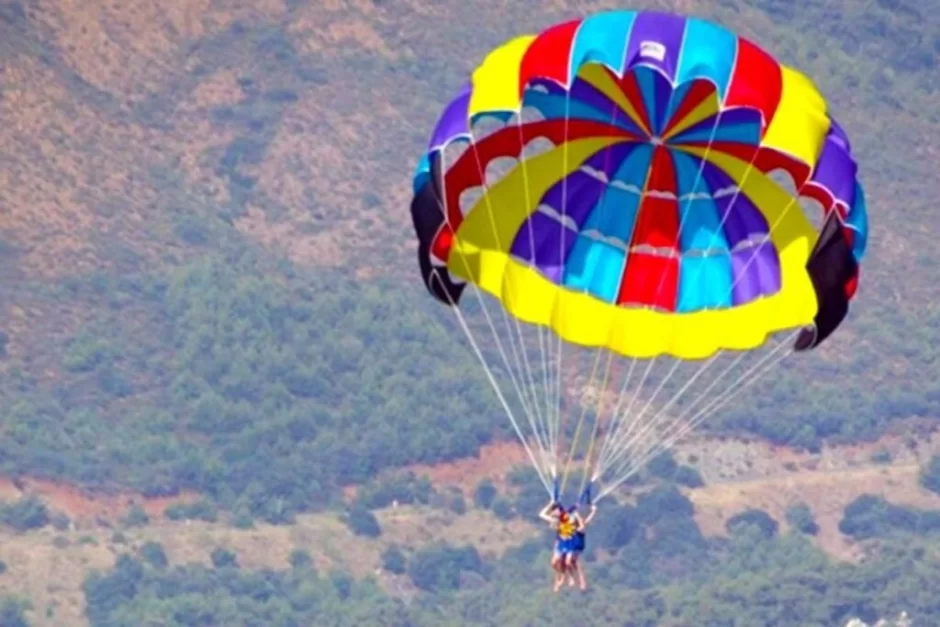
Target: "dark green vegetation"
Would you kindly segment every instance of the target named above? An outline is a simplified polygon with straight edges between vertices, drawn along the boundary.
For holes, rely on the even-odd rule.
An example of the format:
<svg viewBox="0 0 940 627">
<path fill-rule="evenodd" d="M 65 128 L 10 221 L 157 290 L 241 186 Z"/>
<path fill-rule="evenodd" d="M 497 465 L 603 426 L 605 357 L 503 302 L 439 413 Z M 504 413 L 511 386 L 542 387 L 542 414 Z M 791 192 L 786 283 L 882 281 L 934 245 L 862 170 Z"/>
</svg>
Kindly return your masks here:
<svg viewBox="0 0 940 627">
<path fill-rule="evenodd" d="M 543 621 L 585 625 L 619 624 L 628 616 L 631 625 L 717 625 L 818 626 L 841 625 L 854 616 L 873 622 L 880 616 L 894 617 L 903 611 L 926 622 L 939 617 L 931 585 L 940 574 L 940 554 L 922 541 L 887 542 L 873 558 L 858 566 L 834 566 L 799 533 L 781 536 L 766 533 L 763 512 L 755 511 L 739 518 L 728 540 L 705 542 L 691 518 L 691 504 L 671 489 L 663 489 L 632 507 L 623 507 L 616 517 L 606 515 L 590 538 L 593 548 L 585 565 L 594 587 L 585 597 L 573 592 L 557 598 L 550 594 L 545 540 L 536 540 L 519 547 L 498 560 L 484 559 L 471 547 L 435 544 L 413 553 L 393 546 L 384 554 L 385 569 L 411 581 L 418 591 L 409 605 L 388 595 L 370 579 L 359 583 L 341 571 L 318 572 L 308 559 L 294 559 L 291 570 L 248 572 L 238 568 L 237 557 L 219 549 L 213 568 L 192 566 L 166 567 L 159 545 L 146 545 L 139 554 L 122 555 L 114 569 L 89 576 L 85 585 L 92 625 L 136 625 L 159 619 L 165 625 L 219 624 L 232 625 L 279 625 L 332 624 L 424 626 L 518 624 Z"/>
<path fill-rule="evenodd" d="M 183 490 L 198 490 L 226 507 L 277 522 L 289 521 L 294 512 L 328 506 L 340 485 L 364 481 L 383 468 L 469 456 L 498 429 L 501 417 L 488 395 L 472 392 L 485 389 L 476 365 L 442 327 L 429 323 L 424 301 L 417 309 L 391 285 L 357 286 L 338 274 L 279 276 L 258 272 L 255 259 L 248 254 L 238 259 L 209 258 L 165 276 L 69 283 L 51 297 L 109 301 L 112 310 L 65 342 L 63 360 L 66 370 L 82 375 L 82 384 L 49 390 L 21 371 L 16 377 L 17 402 L 5 412 L 8 425 L 15 425 L 15 437 L 0 439 L 0 456 L 5 471 L 100 486 L 121 483 L 149 495 L 173 494 Z M 122 333 L 122 323 L 134 308 L 148 306 L 159 323 L 146 338 Z M 206 518 L 205 513 L 180 511 L 178 518 Z M 371 506 L 384 505 L 380 493 L 371 498 Z M 132 393 L 149 403 L 126 403 Z M 109 413 L 119 408 L 122 415 L 111 420 Z"/>
<path fill-rule="evenodd" d="M 926 467 L 922 471 L 920 479 L 921 485 L 932 492 L 940 494 L 940 455 L 933 455 Z"/>
<path fill-rule="evenodd" d="M 26 610 L 30 609 L 30 604 L 23 600 L 15 598 L 4 598 L 0 603 L 0 625 L 7 627 L 29 627 L 29 623 L 26 616 Z"/>
<path fill-rule="evenodd" d="M 140 228 L 169 237 L 175 251 L 160 263 L 107 264 L 108 269 L 51 282 L 16 281 L 12 301 L 44 309 L 80 311 L 79 323 L 9 336 L 19 347 L 0 383 L 0 422 L 8 434 L 0 443 L 0 466 L 5 472 L 71 480 L 93 487 L 119 484 L 152 495 L 192 488 L 232 511 L 285 522 L 297 511 L 320 507 L 335 498 L 337 485 L 361 481 L 383 468 L 464 457 L 506 427 L 476 365 L 442 307 L 429 302 L 417 280 L 404 206 L 383 205 L 368 251 L 355 248 L 344 265 L 329 269 L 295 264 L 256 248 L 186 181 L 186 172 L 162 170 L 165 212 L 150 215 Z M 935 44 L 919 21 L 937 19 L 904 2 L 892 7 L 858 3 L 836 21 L 829 4 L 811 4 L 793 16 L 779 3 L 762 4 L 770 21 L 752 10 L 736 18 L 733 3 L 717 15 L 816 77 L 858 147 L 871 204 L 873 235 L 861 293 L 845 331 L 816 354 L 789 361 L 774 380 L 760 385 L 707 426 L 731 432 L 752 432 L 779 442 L 815 447 L 825 438 L 841 441 L 877 436 L 893 419 L 935 415 L 940 409 L 940 373 L 931 348 L 939 344 L 940 314 L 927 300 L 932 252 L 925 229 L 934 182 L 923 175 L 928 161 L 903 158 L 920 149 L 924 130 L 940 123 L 931 118 L 929 59 Z M 288 112 L 322 104 L 319 90 L 344 86 L 351 68 L 360 82 L 387 86 L 390 105 L 406 110 L 413 122 L 386 127 L 365 158 L 381 161 L 372 178 L 360 181 L 381 203 L 399 154 L 419 154 L 422 137 L 460 75 L 494 43 L 531 24 L 532 2 L 509 8 L 504 21 L 437 42 L 439 28 L 415 28 L 417 16 L 384 9 L 378 32 L 394 48 L 415 53 L 369 62 L 353 51 L 334 59 L 301 53 L 281 22 L 237 23 L 199 49 L 201 73 L 224 68 L 238 70 L 239 103 L 213 109 L 213 125 L 237 132 L 215 166 L 230 186 L 228 212 L 259 203 L 275 214 L 279 204 L 245 171 L 265 166 L 269 147 Z M 200 81 L 192 76 L 147 106 L 165 109 L 184 98 Z M 455 25 L 487 19 L 469 2 L 446 20 Z M 363 265 L 391 269 L 392 278 L 360 281 L 352 273 Z M 700 479 L 685 469 L 663 469 L 693 487 Z M 903 233 L 905 254 L 886 244 L 889 235 Z M 323 197 L 294 213 L 316 212 L 329 199 Z M 445 51 L 431 64 L 420 51 Z M 318 228 L 330 229 L 330 215 L 324 214 Z"/>
<path fill-rule="evenodd" d="M 367 9 L 292 0 L 281 12 L 239 1 L 226 3 L 233 15 L 185 13 L 203 32 L 179 23 L 154 24 L 140 1 L 116 16 L 90 2 L 80 9 L 104 39 L 136 22 L 134 34 L 109 42 L 118 60 L 96 73 L 94 41 L 77 38 L 88 25 L 63 7 L 59 22 L 19 1 L 0 3 L 0 88 L 4 220 L 0 237 L 0 473 L 74 482 L 95 489 L 124 487 L 152 496 L 194 490 L 202 500 L 168 510 L 171 520 L 226 520 L 246 529 L 257 519 L 288 524 L 297 512 L 338 506 L 339 487 L 372 479 L 380 469 L 472 456 L 487 439 L 506 436 L 507 426 L 450 318 L 426 296 L 418 280 L 406 209 L 408 178 L 438 112 L 486 50 L 510 37 L 600 6 L 541 2 L 455 2 L 432 12 L 424 2 L 375 2 Z M 799 533 L 784 535 L 766 513 L 748 510 L 729 521 L 730 541 L 706 541 L 691 519 L 691 504 L 670 487 L 660 487 L 632 506 L 610 507 L 592 532 L 591 596 L 556 602 L 547 594 L 546 539 L 518 548 L 499 562 L 483 557 L 485 546 L 396 547 L 383 553 L 383 567 L 419 588 L 418 601 L 408 607 L 373 584 L 338 573 L 314 573 L 308 556 L 294 555 L 288 572 L 247 572 L 232 552 L 213 553 L 214 569 L 171 564 L 161 546 L 151 544 L 85 584 L 90 618 L 95 625 L 518 624 L 552 621 L 604 624 L 629 616 L 636 624 L 831 625 L 850 616 L 873 617 L 906 609 L 919 624 L 940 621 L 933 591 L 939 571 L 936 513 L 905 508 L 865 495 L 846 509 L 841 531 L 873 544 L 874 557 L 858 566 L 836 566 L 808 544 L 818 527 L 806 508 L 792 507 L 786 519 Z M 694 9 L 751 37 L 816 78 L 859 153 L 870 204 L 872 236 L 858 300 L 844 329 L 815 354 L 793 360 L 706 427 L 809 447 L 875 437 L 898 421 L 940 414 L 940 310 L 935 305 L 937 158 L 939 15 L 914 0 L 734 0 L 696 4 Z M 397 483 L 372 483 L 342 515 L 361 538 L 382 537 L 373 508 L 399 503 L 438 503 L 459 514 L 468 503 L 409 477 Z M 529 476 L 519 475 L 510 496 L 482 484 L 471 499 L 503 519 L 532 515 L 545 498 Z M 22 531 L 69 522 L 32 498 L 0 508 L 3 525 Z M 648 476 L 695 487 L 701 478 L 667 456 L 650 464 Z M 11 600 L 0 605 L 2 624 L 20 625 L 27 605 Z M 923 486 L 940 493 L 940 461 L 924 470 Z M 119 522 L 130 529 L 152 524 L 137 508 Z M 200 90 L 221 74 L 233 85 Z M 263 229 L 240 222 L 254 215 Z"/>
</svg>

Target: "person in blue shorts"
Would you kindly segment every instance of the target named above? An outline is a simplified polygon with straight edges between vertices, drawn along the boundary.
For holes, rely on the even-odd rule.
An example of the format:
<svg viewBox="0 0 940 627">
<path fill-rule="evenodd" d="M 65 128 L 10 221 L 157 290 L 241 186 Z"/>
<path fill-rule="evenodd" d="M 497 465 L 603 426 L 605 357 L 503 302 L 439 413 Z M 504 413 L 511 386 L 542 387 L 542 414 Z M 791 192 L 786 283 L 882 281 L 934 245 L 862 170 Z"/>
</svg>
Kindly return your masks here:
<svg viewBox="0 0 940 627">
<path fill-rule="evenodd" d="M 579 514 L 575 511 L 579 525 L 572 539 L 571 548 L 566 560 L 565 569 L 568 574 L 569 580 L 569 585 L 573 585 L 573 580 L 572 573 L 577 573 L 579 581 L 579 586 L 582 591 L 586 590 L 586 581 L 583 569 L 579 561 L 579 557 L 586 547 L 586 539 L 585 530 L 587 526 L 592 520 L 596 513 L 597 509 L 596 505 L 592 504 L 590 512 L 586 518 L 582 519 Z M 573 506 L 570 510 L 577 510 Z"/>
<path fill-rule="evenodd" d="M 563 506 L 553 500 L 540 513 L 540 518 L 546 521 L 555 531 L 555 544 L 551 562 L 552 567 L 556 574 L 555 579 L 554 591 L 557 592 L 563 584 L 567 573 L 570 587 L 574 585 L 573 573 L 578 572 L 582 590 L 587 589 L 583 574 L 578 565 L 577 557 L 585 546 L 584 528 L 587 521 L 583 520 L 575 507 L 566 510 Z M 597 508 L 592 506 L 592 510 L 588 520 L 592 518 Z"/>
</svg>

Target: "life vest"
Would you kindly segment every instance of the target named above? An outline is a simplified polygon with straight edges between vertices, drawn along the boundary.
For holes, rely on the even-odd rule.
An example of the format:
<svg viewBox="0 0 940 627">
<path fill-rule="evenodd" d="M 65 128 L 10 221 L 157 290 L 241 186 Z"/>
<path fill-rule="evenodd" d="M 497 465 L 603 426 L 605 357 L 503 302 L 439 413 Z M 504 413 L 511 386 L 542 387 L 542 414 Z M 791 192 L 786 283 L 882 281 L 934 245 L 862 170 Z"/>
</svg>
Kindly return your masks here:
<svg viewBox="0 0 940 627">
<path fill-rule="evenodd" d="M 566 516 L 559 518 L 557 533 L 558 538 L 562 540 L 567 540 L 573 538 L 577 530 L 577 524 L 573 516 Z"/>
</svg>

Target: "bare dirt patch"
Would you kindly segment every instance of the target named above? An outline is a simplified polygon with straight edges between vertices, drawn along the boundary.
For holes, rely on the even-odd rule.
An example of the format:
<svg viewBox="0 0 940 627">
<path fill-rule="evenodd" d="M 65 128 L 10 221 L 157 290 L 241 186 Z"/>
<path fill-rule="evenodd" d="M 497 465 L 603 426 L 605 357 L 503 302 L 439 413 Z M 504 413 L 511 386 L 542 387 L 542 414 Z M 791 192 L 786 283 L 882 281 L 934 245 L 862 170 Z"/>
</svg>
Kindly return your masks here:
<svg viewBox="0 0 940 627">
<path fill-rule="evenodd" d="M 126 492 L 117 492 L 110 494 L 95 493 L 73 485 L 37 479 L 27 478 L 12 480 L 3 477 L 0 481 L 0 500 L 11 501 L 27 496 L 35 496 L 42 500 L 50 509 L 68 516 L 77 528 L 99 527 L 102 522 L 113 523 L 125 515 L 132 506 L 136 505 L 142 508 L 151 517 L 162 517 L 167 508 L 176 504 L 192 502 L 198 499 L 198 495 L 194 493 L 186 493 L 173 497 L 148 498 Z"/>
<path fill-rule="evenodd" d="M 860 547 L 840 533 L 838 526 L 846 506 L 861 495 L 870 494 L 881 496 L 892 503 L 926 509 L 940 509 L 940 497 L 921 488 L 918 482 L 920 465 L 896 465 L 892 466 L 872 466 L 832 471 L 805 471 L 786 476 L 713 485 L 687 492 L 695 507 L 697 521 L 706 535 L 724 535 L 726 520 L 746 509 L 755 508 L 764 510 L 779 522 L 782 530 L 786 530 L 785 512 L 788 507 L 799 502 L 807 503 L 812 510 L 820 529 L 815 541 L 819 547 L 837 559 L 852 560 L 860 556 Z"/>
<path fill-rule="evenodd" d="M 0 592 L 28 597 L 33 601 L 32 624 L 39 627 L 80 626 L 87 625 L 82 584 L 89 570 L 111 568 L 119 554 L 136 551 L 146 542 L 160 542 L 171 564 L 211 564 L 211 552 L 218 547 L 235 552 L 242 568 L 252 570 L 266 568 L 282 570 L 289 567 L 289 557 L 294 550 L 307 551 L 320 573 L 326 573 L 333 569 L 345 569 L 358 577 L 373 576 L 392 593 L 409 594 L 410 583 L 382 570 L 381 554 L 391 544 L 399 544 L 407 551 L 415 551 L 441 540 L 458 545 L 474 544 L 482 554 L 497 556 L 533 535 L 534 527 L 522 521 L 500 522 L 489 512 L 470 509 L 464 516 L 424 508 L 398 507 L 377 512 L 383 531 L 382 537 L 373 540 L 354 536 L 342 522 L 333 515 L 303 515 L 291 526 L 258 525 L 252 529 L 234 529 L 222 523 L 156 521 L 145 527 L 122 530 L 120 539 L 104 527 L 77 531 L 56 532 L 50 528 L 23 534 L 0 533 L 0 557 L 7 565 L 8 571 L 0 581 Z M 16 492 L 8 483 L 0 483 L 0 497 Z"/>
<path fill-rule="evenodd" d="M 499 488 L 504 489 L 506 476 L 512 469 L 520 465 L 529 464 L 529 458 L 523 447 L 513 442 L 500 442 L 486 445 L 482 447 L 477 457 L 463 459 L 436 465 L 414 465 L 407 468 L 419 476 L 426 476 L 436 485 L 456 486 L 466 495 L 472 495 L 475 488 L 484 478 L 490 478 Z"/>
</svg>

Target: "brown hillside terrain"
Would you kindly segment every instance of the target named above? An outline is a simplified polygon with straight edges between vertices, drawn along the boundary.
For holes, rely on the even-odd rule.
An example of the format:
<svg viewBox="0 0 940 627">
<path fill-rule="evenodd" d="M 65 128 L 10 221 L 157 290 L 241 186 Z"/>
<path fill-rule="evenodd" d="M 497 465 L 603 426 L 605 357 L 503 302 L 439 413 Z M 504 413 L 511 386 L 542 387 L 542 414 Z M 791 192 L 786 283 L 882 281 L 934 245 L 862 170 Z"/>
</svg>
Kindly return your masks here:
<svg viewBox="0 0 940 627">
<path fill-rule="evenodd" d="M 94 527 L 104 523 L 115 523 L 126 514 L 131 506 L 136 505 L 144 510 L 149 516 L 157 517 L 163 516 L 167 508 L 173 505 L 191 502 L 198 498 L 197 494 L 186 493 L 173 497 L 146 497 L 125 492 L 121 493 L 107 494 L 96 493 L 77 486 L 54 481 L 25 478 L 14 481 L 0 478 L 0 500 L 7 502 L 14 501 L 25 496 L 36 496 L 52 510 L 66 515 L 78 528 Z"/>
<path fill-rule="evenodd" d="M 86 570 L 108 568 L 121 553 L 152 540 L 163 544 L 171 563 L 208 563 L 211 551 L 218 546 L 235 551 L 243 568 L 286 568 L 291 550 L 307 550 L 321 571 L 340 565 L 360 575 L 376 575 L 386 588 L 396 594 L 411 594 L 407 581 L 381 571 L 380 556 L 383 549 L 393 543 L 414 550 L 440 539 L 457 544 L 474 544 L 485 554 L 497 555 L 535 535 L 536 529 L 525 521 L 499 522 L 489 513 L 472 508 L 462 517 L 448 511 L 400 506 L 377 512 L 384 533 L 378 541 L 356 537 L 333 515 L 303 515 L 291 526 L 258 525 L 250 530 L 231 529 L 226 523 L 174 522 L 160 517 L 168 501 L 127 496 L 100 497 L 68 486 L 25 480 L 25 492 L 40 496 L 50 507 L 75 518 L 77 528 L 59 533 L 50 528 L 23 534 L 0 533 L 0 558 L 9 565 L 9 575 L 0 580 L 0 591 L 27 594 L 38 608 L 54 607 L 51 617 L 44 619 L 35 611 L 36 625 L 84 625 L 81 585 Z M 696 518 L 706 535 L 723 535 L 728 518 L 748 508 L 763 508 L 787 530 L 784 511 L 795 502 L 807 502 L 821 528 L 815 544 L 838 560 L 853 560 L 861 555 L 862 548 L 838 533 L 843 507 L 862 494 L 878 494 L 893 503 L 932 509 L 940 508 L 940 497 L 923 490 L 918 484 L 919 462 L 939 447 L 933 438 L 923 438 L 914 451 L 903 438 L 890 437 L 863 446 L 829 447 L 814 455 L 756 442 L 700 440 L 676 448 L 677 459 L 697 458 L 709 485 L 686 491 L 696 508 Z M 521 447 L 505 444 L 485 448 L 480 457 L 432 467 L 415 465 L 411 470 L 430 476 L 438 487 L 455 485 L 469 492 L 484 476 L 500 480 L 516 465 L 527 462 Z M 153 518 L 147 527 L 124 529 L 118 537 L 113 530 L 132 502 L 142 505 Z M 1 496 L 10 500 L 23 494 L 11 482 L 3 482 Z M 871 454 L 886 451 L 895 456 L 891 464 L 873 464 Z M 705 451 L 714 451 L 711 462 L 699 456 Z M 737 479 L 729 469 L 739 468 Z"/>
<path fill-rule="evenodd" d="M 606 1 L 508 3 L 501 10 L 479 11 L 469 3 L 397 3 L 393 8 L 365 0 L 307 3 L 267 2 L 177 2 L 169 9 L 152 0 L 119 3 L 42 0 L 30 3 L 10 2 L 6 26 L 18 36 L 6 45 L 0 77 L 0 153 L 4 162 L 0 172 L 0 234 L 16 259 L 14 269 L 25 277 L 54 277 L 131 264 L 179 262 L 190 253 L 173 234 L 173 221 L 191 212 L 206 216 L 220 208 L 232 209 L 236 228 L 309 264 L 379 265 L 388 260 L 412 263 L 406 215 L 410 171 L 440 104 L 489 47 L 516 32 L 532 30 L 569 16 L 618 6 Z M 940 168 L 940 154 L 926 139 L 936 135 L 938 122 L 865 100 L 857 91 L 841 92 L 843 76 L 832 76 L 822 58 L 799 58 L 811 75 L 818 64 L 823 91 L 839 91 L 838 109 L 863 155 L 875 154 L 887 143 L 904 147 L 905 171 L 868 167 L 870 205 L 878 208 L 910 193 L 909 180 L 924 186 L 911 201 L 916 213 L 937 190 L 931 174 Z M 881 220 L 879 237 L 872 240 L 874 263 L 864 283 L 877 293 L 888 288 L 888 264 L 892 277 L 915 272 L 921 262 L 903 251 L 929 248 L 929 225 L 902 226 Z M 696 7 L 695 12 L 726 21 L 792 60 L 804 53 L 791 47 L 786 30 L 745 2 Z M 15 312 L 7 303 L 0 314 L 14 329 L 13 350 L 26 343 L 45 316 L 68 316 L 69 312 L 37 310 L 20 301 Z M 408 68 L 424 57 L 444 55 L 449 59 L 446 84 L 436 85 Z M 644 0 L 632 7 L 687 11 L 689 2 Z M 924 284 L 896 294 L 899 307 L 917 307 Z M 929 95 L 914 91 L 904 106 L 913 111 L 930 103 Z M 253 149 L 224 158 L 225 151 L 250 139 Z M 233 176 L 251 179 L 249 194 L 233 183 Z M 457 23 L 465 37 L 455 39 L 445 27 Z M 28 326 L 11 320 L 25 313 Z M 861 73 L 868 59 L 855 59 Z M 269 51 L 282 62 L 272 67 Z"/>
<path fill-rule="evenodd" d="M 412 551 L 442 539 L 462 545 L 473 544 L 485 555 L 500 556 L 506 549 L 532 537 L 535 528 L 522 521 L 499 522 L 489 512 L 473 510 L 462 516 L 436 510 L 399 507 L 377 513 L 384 532 L 379 540 L 367 540 L 352 535 L 344 524 L 332 515 L 302 516 L 291 526 L 258 525 L 250 530 L 234 529 L 223 523 L 155 521 L 146 527 L 126 529 L 117 534 L 102 526 L 62 532 L 47 529 L 23 534 L 0 533 L 0 559 L 7 564 L 8 570 L 0 581 L 0 592 L 29 597 L 34 605 L 33 624 L 45 627 L 87 625 L 82 584 L 88 570 L 112 567 L 118 555 L 133 550 L 150 541 L 162 543 L 171 564 L 209 563 L 212 550 L 221 547 L 236 552 L 241 566 L 247 569 L 284 569 L 289 567 L 289 556 L 294 549 L 308 552 L 321 572 L 342 568 L 360 577 L 375 576 L 391 593 L 409 595 L 414 591 L 408 580 L 381 571 L 381 552 L 392 543 Z"/>
<path fill-rule="evenodd" d="M 817 545 L 836 559 L 851 560 L 861 556 L 860 547 L 841 534 L 838 528 L 845 507 L 862 494 L 882 496 L 892 503 L 926 509 L 940 509 L 940 497 L 921 488 L 918 484 L 920 465 L 895 465 L 891 466 L 872 466 L 830 471 L 806 471 L 786 476 L 725 483 L 689 491 L 689 495 L 696 508 L 696 520 L 706 535 L 724 535 L 726 520 L 745 509 L 754 508 L 765 510 L 786 529 L 785 512 L 789 506 L 801 502 L 809 504 L 820 530 L 815 539 Z"/>
<path fill-rule="evenodd" d="M 816 544 L 837 559 L 852 559 L 858 556 L 857 548 L 839 532 L 838 527 L 845 506 L 862 494 L 879 495 L 894 503 L 928 509 L 940 508 L 940 498 L 919 486 L 919 474 L 923 463 L 940 450 L 940 443 L 934 433 L 918 438 L 887 436 L 878 441 L 849 446 L 827 446 L 816 454 L 757 441 L 700 437 L 676 446 L 673 451 L 677 460 L 696 466 L 708 485 L 686 491 L 696 507 L 696 518 L 706 535 L 723 535 L 729 518 L 749 508 L 764 509 L 786 529 L 785 511 L 792 504 L 803 502 L 809 505 L 820 526 Z M 436 485 L 456 485 L 470 497 L 476 485 L 485 478 L 493 479 L 503 488 L 506 474 L 519 465 L 528 465 L 528 458 L 521 445 L 503 444 L 484 447 L 478 458 L 433 466 L 411 466 L 412 472 L 429 476 Z M 876 456 L 887 456 L 891 464 L 874 462 Z"/>
<path fill-rule="evenodd" d="M 291 257 L 304 273 L 339 267 L 351 281 L 393 277 L 419 292 L 409 216 L 410 177 L 438 111 L 488 49 L 516 34 L 597 10 L 625 6 L 612 0 L 438 0 L 220 0 L 0 0 L 0 330 L 10 337 L 6 355 L 0 355 L 0 437 L 14 437 L 18 386 L 98 412 L 106 426 L 137 417 L 131 410 L 158 404 L 156 391 L 170 384 L 156 374 L 133 381 L 133 394 L 117 399 L 94 399 L 94 374 L 67 370 L 63 356 L 77 333 L 96 325 L 143 344 L 168 363 L 174 350 L 158 343 L 164 321 L 153 307 L 135 302 L 118 311 L 108 299 L 70 297 L 69 280 L 90 281 L 98 272 L 119 277 L 175 268 L 213 251 L 216 232 Z M 898 55 L 875 30 L 897 23 L 887 4 L 917 14 L 936 52 L 936 16 L 916 3 L 839 0 L 828 4 L 830 17 L 805 33 L 765 7 L 785 12 L 787 2 L 639 0 L 629 7 L 685 11 L 724 22 L 815 77 L 851 136 L 860 157 L 874 227 L 857 306 L 845 326 L 817 354 L 852 393 L 879 397 L 906 385 L 914 397 L 923 396 L 937 361 L 922 351 L 938 344 L 936 199 L 940 191 L 940 120 L 933 69 L 905 70 L 887 63 Z M 412 550 L 439 538 L 499 553 L 536 533 L 524 522 L 501 523 L 473 508 L 464 516 L 403 506 L 379 512 L 384 536 L 375 542 L 357 538 L 333 515 L 301 515 L 295 525 L 238 530 L 221 523 L 175 523 L 162 516 L 169 505 L 199 497 L 145 498 L 128 491 L 94 492 L 74 483 L 27 479 L 0 482 L 0 500 L 34 494 L 76 523 L 68 531 L 0 532 L 0 557 L 10 570 L 0 578 L 0 591 L 29 596 L 35 625 L 84 625 L 82 582 L 88 570 L 109 567 L 119 554 L 150 540 L 163 542 L 172 563 L 206 562 L 213 547 L 233 548 L 246 568 L 285 568 L 292 549 L 308 549 L 321 569 L 340 564 L 360 575 L 377 573 L 383 548 L 394 541 Z M 892 502 L 937 509 L 940 500 L 918 487 L 918 466 L 940 447 L 936 438 L 890 435 L 874 443 L 824 447 L 817 455 L 744 439 L 695 438 L 677 447 L 676 457 L 700 469 L 707 486 L 687 491 L 706 533 L 721 534 L 729 517 L 749 507 L 763 508 L 784 525 L 783 512 L 795 501 L 807 501 L 822 527 L 816 543 L 837 559 L 854 559 L 860 550 L 837 532 L 844 505 L 863 493 L 881 494 Z M 528 460 L 519 445 L 500 443 L 485 446 L 476 458 L 409 468 L 469 494 L 484 476 L 504 487 L 507 472 Z M 153 524 L 114 533 L 132 503 L 144 507 Z M 378 572 L 382 584 L 399 595 L 411 593 L 406 581 Z M 871 457 L 886 451 L 893 461 L 877 465 Z M 345 548 L 331 549 L 324 536 Z"/>
<path fill-rule="evenodd" d="M 537 29 L 567 17 L 619 6 L 607 1 L 505 3 L 485 10 L 471 2 L 385 4 L 368 0 L 319 2 L 175 2 L 170 9 L 153 0 L 118 3 L 41 0 L 3 3 L 0 42 L 0 270 L 4 288 L 0 304 L 0 329 L 9 335 L 8 358 L 0 360 L 2 371 L 14 364 L 46 391 L 89 387 L 88 377 L 64 371 L 62 351 L 84 327 L 109 324 L 109 303 L 52 296 L 44 289 L 99 271 L 120 273 L 177 265 L 207 252 L 192 242 L 192 220 L 243 233 L 266 247 L 289 254 L 311 273 L 318 264 L 342 267 L 351 279 L 386 274 L 407 278 L 417 290 L 411 229 L 406 211 L 412 170 L 440 107 L 488 49 L 514 34 Z M 861 288 L 866 304 L 819 353 L 821 358 L 864 373 L 852 380 L 919 377 L 917 364 L 900 357 L 878 358 L 886 350 L 918 344 L 912 324 L 935 314 L 933 282 L 923 278 L 933 250 L 928 212 L 936 195 L 940 155 L 927 139 L 940 133 L 940 120 L 929 114 L 932 92 L 909 75 L 880 71 L 876 56 L 835 50 L 826 58 L 800 44 L 791 28 L 744 2 L 696 4 L 695 13 L 727 23 L 813 75 L 832 100 L 860 153 L 873 217 L 879 218 Z M 166 381 L 140 380 L 129 399 L 99 401 L 105 418 L 126 421 L 127 409 L 153 402 L 153 390 Z M 133 305 L 119 313 L 124 336 L 148 339 L 161 335 L 156 313 Z M 692 7 L 687 1 L 645 0 L 630 6 L 683 11 Z M 844 18 L 861 21 L 869 8 L 848 2 Z M 880 96 L 894 89 L 905 94 L 903 104 Z"/>
</svg>

